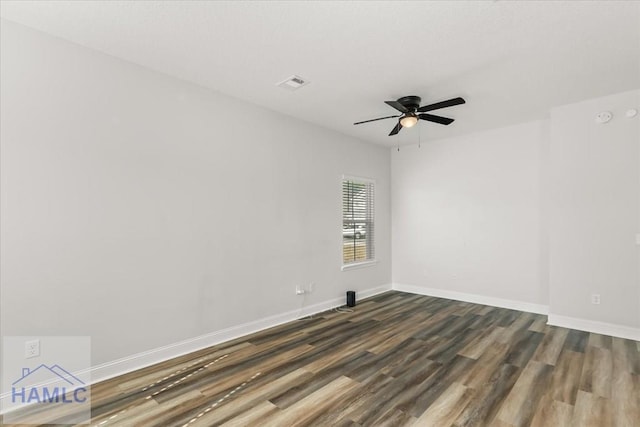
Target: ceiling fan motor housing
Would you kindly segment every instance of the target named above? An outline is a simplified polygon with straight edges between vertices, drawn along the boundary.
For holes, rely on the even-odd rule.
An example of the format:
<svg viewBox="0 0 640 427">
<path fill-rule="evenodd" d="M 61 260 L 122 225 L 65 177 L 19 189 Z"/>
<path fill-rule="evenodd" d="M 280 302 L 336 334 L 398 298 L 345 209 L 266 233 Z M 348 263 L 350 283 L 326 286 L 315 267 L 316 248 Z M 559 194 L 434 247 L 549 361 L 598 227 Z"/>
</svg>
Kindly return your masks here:
<svg viewBox="0 0 640 427">
<path fill-rule="evenodd" d="M 421 98 L 417 96 L 406 96 L 398 99 L 397 102 L 398 102 L 404 106 L 410 111 L 414 111 L 418 109 L 420 105 L 421 101 Z"/>
</svg>

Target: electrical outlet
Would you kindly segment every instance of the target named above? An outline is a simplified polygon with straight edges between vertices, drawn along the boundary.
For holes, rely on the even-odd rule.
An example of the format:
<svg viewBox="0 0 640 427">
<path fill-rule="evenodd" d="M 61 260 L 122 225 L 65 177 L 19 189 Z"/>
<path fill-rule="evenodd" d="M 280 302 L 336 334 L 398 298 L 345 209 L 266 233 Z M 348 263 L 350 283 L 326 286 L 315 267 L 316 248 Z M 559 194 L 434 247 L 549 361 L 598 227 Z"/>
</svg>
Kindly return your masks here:
<svg viewBox="0 0 640 427">
<path fill-rule="evenodd" d="M 595 305 L 599 305 L 600 303 L 600 294 L 592 294 L 591 297 L 591 303 Z"/>
<path fill-rule="evenodd" d="M 316 286 L 315 282 L 310 282 L 307 289 L 309 293 L 313 293 L 315 290 L 315 284 Z"/>
<path fill-rule="evenodd" d="M 40 354 L 40 341 L 38 340 L 32 340 L 30 341 L 26 341 L 25 344 L 25 358 L 31 358 L 38 357 Z"/>
<path fill-rule="evenodd" d="M 306 290 L 300 285 L 296 285 L 296 295 L 301 295 L 306 293 Z"/>
</svg>

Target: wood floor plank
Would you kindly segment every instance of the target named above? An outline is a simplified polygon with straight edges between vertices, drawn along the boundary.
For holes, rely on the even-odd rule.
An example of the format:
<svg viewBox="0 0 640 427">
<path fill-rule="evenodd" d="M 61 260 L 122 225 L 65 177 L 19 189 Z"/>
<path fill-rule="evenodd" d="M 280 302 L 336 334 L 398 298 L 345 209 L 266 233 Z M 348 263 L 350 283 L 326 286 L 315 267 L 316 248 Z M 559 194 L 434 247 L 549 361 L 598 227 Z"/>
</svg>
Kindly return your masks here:
<svg viewBox="0 0 640 427">
<path fill-rule="evenodd" d="M 591 394 L 583 391 L 579 391 L 577 396 L 572 425 L 583 427 L 590 427 L 613 426 L 613 421 L 611 403 L 609 399 Z"/>
<path fill-rule="evenodd" d="M 456 355 L 449 363 L 444 365 L 426 380 L 417 386 L 412 397 L 407 393 L 402 397 L 397 400 L 396 406 L 405 412 L 418 418 L 452 383 L 459 380 L 463 375 L 465 371 L 474 365 L 476 361 L 462 356 Z"/>
<path fill-rule="evenodd" d="M 507 312 L 500 325 L 501 326 L 506 326 L 503 334 L 497 338 L 497 342 L 510 343 L 514 337 L 520 336 L 523 332 L 529 328 L 534 321 L 534 315 L 530 313 L 518 312 L 511 313 L 511 310 L 505 310 Z M 506 323 L 506 321 L 512 319 L 514 320 L 510 323 Z"/>
<path fill-rule="evenodd" d="M 147 400 L 145 399 L 143 403 L 138 406 L 127 408 L 121 413 L 115 413 L 119 416 L 108 424 L 111 426 L 123 427 L 135 425 L 142 423 L 147 419 L 151 417 L 161 418 L 168 412 L 175 411 L 182 407 L 186 404 L 195 400 L 204 398 L 198 390 L 193 390 L 179 396 L 163 405 L 159 405 L 153 399 Z M 94 422 L 98 425 L 108 417 L 101 419 L 96 419 Z"/>
<path fill-rule="evenodd" d="M 545 316 L 541 316 L 535 320 L 534 321 L 528 329 L 531 331 L 545 333 L 546 331 L 547 324 L 547 320 Z"/>
<path fill-rule="evenodd" d="M 614 369 L 633 373 L 633 374 L 640 375 L 640 358 L 637 357 L 635 342 L 630 340 L 614 337 L 612 340 L 612 352 L 614 364 Z"/>
<path fill-rule="evenodd" d="M 491 370 L 491 375 L 485 381 L 472 388 L 476 391 L 471 401 L 454 422 L 454 426 L 468 426 L 491 425 L 492 421 L 496 422 L 496 415 L 520 375 L 521 369 L 512 365 L 500 363 L 495 365 L 495 369 Z"/>
<path fill-rule="evenodd" d="M 419 320 L 420 316 L 416 314 L 417 318 L 411 318 L 406 321 L 402 322 L 394 327 L 395 331 L 388 331 L 388 336 L 384 341 L 370 344 L 370 346 L 366 347 L 367 351 L 378 354 L 392 349 L 396 349 L 399 345 L 418 332 L 423 328 L 422 324 Z"/>
<path fill-rule="evenodd" d="M 311 425 L 327 411 L 332 411 L 332 407 L 340 402 L 343 396 L 354 388 L 358 386 L 358 383 L 346 377 L 339 377 L 325 386 L 285 409 L 274 415 L 262 418 L 262 426 L 267 427 L 293 426 L 300 425 Z"/>
<path fill-rule="evenodd" d="M 488 328 L 482 331 L 478 334 L 465 346 L 457 354 L 473 359 L 477 359 L 489 348 L 494 345 L 498 336 L 502 335 L 504 332 L 504 327 L 497 327 L 493 328 Z"/>
<path fill-rule="evenodd" d="M 551 327 L 548 333 L 544 335 L 544 337 L 532 358 L 534 360 L 551 365 L 555 366 L 569 331 L 568 329 L 563 328 Z"/>
<path fill-rule="evenodd" d="M 416 421 L 415 417 L 413 417 L 400 410 L 396 410 L 390 411 L 384 414 L 384 416 L 377 420 L 376 425 L 382 426 L 395 427 L 402 427 L 415 425 Z"/>
<path fill-rule="evenodd" d="M 517 426 L 525 426 L 529 425 L 535 413 L 538 403 L 546 391 L 552 372 L 552 367 L 543 363 L 535 361 L 530 361 L 525 368 L 502 405 L 496 417 L 499 420 Z"/>
<path fill-rule="evenodd" d="M 601 348 L 609 349 L 610 350 L 612 346 L 612 338 L 613 337 L 594 333 L 590 333 L 587 345 L 589 346 L 593 346 Z"/>
<path fill-rule="evenodd" d="M 619 372 L 612 382 L 612 387 L 611 406 L 613 414 L 613 426 L 629 426 L 640 425 L 640 376 L 626 372 Z"/>
<path fill-rule="evenodd" d="M 404 396 L 415 396 L 415 391 L 424 381 L 437 372 L 441 365 L 437 363 L 424 358 L 413 361 L 403 373 L 397 377 L 393 378 L 386 376 L 382 376 L 382 384 L 379 385 L 372 381 L 378 378 L 382 374 L 376 374 L 369 377 L 361 376 L 362 371 L 356 370 L 350 374 L 354 378 L 358 378 L 362 388 L 366 387 L 367 395 L 369 398 L 369 404 L 361 407 L 356 410 L 350 409 L 348 411 L 350 418 L 359 423 L 365 425 L 372 425 L 377 420 L 384 416 L 387 412 L 392 411 L 397 407 L 396 402 Z"/>
<path fill-rule="evenodd" d="M 383 374 L 378 373 L 359 382 L 359 386 L 355 388 L 345 396 L 341 403 L 335 407 L 335 411 L 325 416 L 322 421 L 331 426 L 335 425 L 346 424 L 347 421 L 360 425 L 353 420 L 358 419 L 358 414 L 363 414 L 368 412 L 375 401 L 376 393 L 387 386 L 395 380 Z"/>
<path fill-rule="evenodd" d="M 584 355 L 585 354 L 563 349 L 559 357 L 553 373 L 550 387 L 551 399 L 574 405 L 579 387 L 579 382 L 581 377 Z"/>
<path fill-rule="evenodd" d="M 412 364 L 410 368 L 394 381 L 376 391 L 371 397 L 371 404 L 360 411 L 351 415 L 353 420 L 363 425 L 374 425 L 380 419 L 384 417 L 395 409 L 399 409 L 408 414 L 406 404 L 413 404 L 417 397 L 422 395 L 433 383 L 430 379 L 436 375 L 441 367 L 439 363 L 431 361 L 427 359 L 419 359 Z"/>
<path fill-rule="evenodd" d="M 427 353 L 427 357 L 432 360 L 442 363 L 446 363 L 451 360 L 457 355 L 464 358 L 459 353 L 475 336 L 477 332 L 471 329 L 465 329 L 454 338 L 440 337 L 429 350 Z"/>
<path fill-rule="evenodd" d="M 416 421 L 416 425 L 449 427 L 453 424 L 472 399 L 474 390 L 456 382 L 453 382 L 444 393 L 441 394 Z"/>
<path fill-rule="evenodd" d="M 522 330 L 512 337 L 513 346 L 506 356 L 505 362 L 520 367 L 525 367 L 537 349 L 545 334 L 528 330 Z"/>
<path fill-rule="evenodd" d="M 566 403 L 550 399 L 547 395 L 540 402 L 532 421 L 529 427 L 570 426 L 572 422 L 574 407 Z"/>
<path fill-rule="evenodd" d="M 273 418 L 278 416 L 276 415 L 282 411 L 269 401 L 263 401 L 254 407 L 249 411 L 242 413 L 221 425 L 225 427 L 257 427 L 262 426 L 262 420 L 266 418 Z"/>
<path fill-rule="evenodd" d="M 424 353 L 425 349 L 430 343 L 418 339 L 410 338 L 402 343 L 402 351 L 398 353 L 397 349 L 389 350 L 389 353 L 395 353 L 395 357 L 388 358 L 385 362 L 385 365 L 380 369 L 380 373 L 396 378 L 400 376 L 408 370 L 416 360 L 424 357 Z M 434 341 L 438 339 L 433 336 Z"/>
<path fill-rule="evenodd" d="M 587 346 L 583 366 L 580 382 L 580 390 L 603 397 L 611 398 L 611 385 L 613 365 L 611 351 L 605 348 L 591 346 Z"/>
<path fill-rule="evenodd" d="M 565 341 L 564 347 L 568 350 L 580 353 L 584 353 L 587 343 L 589 337 L 589 333 L 582 331 L 574 330 L 570 330 Z"/>
<path fill-rule="evenodd" d="M 202 421 L 210 425 L 222 424 L 242 417 L 244 413 L 253 411 L 255 406 L 259 406 L 262 402 L 267 401 L 269 397 L 281 392 L 293 386 L 305 384 L 313 375 L 302 368 L 284 375 L 272 380 L 266 381 L 259 385 L 253 385 L 241 391 L 236 395 L 234 400 L 220 406 L 214 411 L 210 411 L 203 417 Z M 270 403 L 269 408 L 275 408 L 276 406 Z"/>
<path fill-rule="evenodd" d="M 479 389 L 490 383 L 491 379 L 496 371 L 500 369 L 503 364 L 510 348 L 509 344 L 495 343 L 484 352 L 475 365 L 464 373 L 459 382 L 472 388 Z"/>
<path fill-rule="evenodd" d="M 262 360 L 260 363 L 255 363 L 251 365 L 249 373 L 253 375 L 258 372 L 263 373 L 267 371 L 272 370 L 283 364 L 287 364 L 289 359 L 299 357 L 313 349 L 313 347 L 308 345 L 302 345 L 280 354 L 275 357 Z M 231 377 L 214 379 L 209 384 L 198 386 L 204 396 L 215 396 L 235 387 L 238 383 L 238 379 L 234 376 Z"/>
</svg>

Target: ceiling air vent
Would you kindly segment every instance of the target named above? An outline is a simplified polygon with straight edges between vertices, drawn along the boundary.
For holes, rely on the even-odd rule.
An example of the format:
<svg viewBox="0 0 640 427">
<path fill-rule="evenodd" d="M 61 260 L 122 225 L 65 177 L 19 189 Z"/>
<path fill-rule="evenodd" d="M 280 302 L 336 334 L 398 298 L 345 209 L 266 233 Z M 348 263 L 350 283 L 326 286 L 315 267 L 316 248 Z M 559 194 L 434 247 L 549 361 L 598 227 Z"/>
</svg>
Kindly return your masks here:
<svg viewBox="0 0 640 427">
<path fill-rule="evenodd" d="M 297 75 L 293 75 L 278 83 L 277 82 L 277 86 L 290 90 L 296 90 L 303 86 L 304 86 L 311 82 Z"/>
</svg>

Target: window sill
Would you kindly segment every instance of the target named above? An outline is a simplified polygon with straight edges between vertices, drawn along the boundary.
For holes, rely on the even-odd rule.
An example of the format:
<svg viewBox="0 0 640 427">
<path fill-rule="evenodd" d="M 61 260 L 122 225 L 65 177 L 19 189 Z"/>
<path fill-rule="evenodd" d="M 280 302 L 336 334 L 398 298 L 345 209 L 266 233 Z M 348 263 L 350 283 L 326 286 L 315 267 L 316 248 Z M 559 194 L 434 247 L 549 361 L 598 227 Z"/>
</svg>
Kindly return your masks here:
<svg viewBox="0 0 640 427">
<path fill-rule="evenodd" d="M 344 271 L 361 268 L 375 266 L 373 265 L 377 264 L 377 260 L 371 260 L 367 261 L 347 264 L 346 264 L 341 267 L 341 270 Z"/>
</svg>

